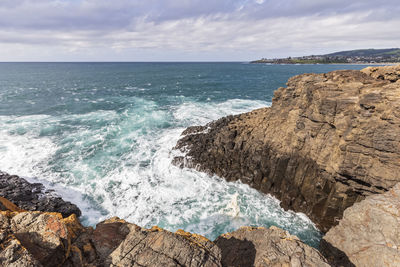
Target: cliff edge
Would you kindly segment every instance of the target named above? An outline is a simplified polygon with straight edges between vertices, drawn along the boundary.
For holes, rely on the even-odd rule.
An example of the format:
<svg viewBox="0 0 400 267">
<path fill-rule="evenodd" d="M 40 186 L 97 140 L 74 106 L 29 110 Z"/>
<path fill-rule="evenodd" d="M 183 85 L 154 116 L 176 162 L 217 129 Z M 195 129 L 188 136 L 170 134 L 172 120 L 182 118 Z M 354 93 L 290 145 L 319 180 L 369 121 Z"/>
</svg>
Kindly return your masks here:
<svg viewBox="0 0 400 267">
<path fill-rule="evenodd" d="M 282 207 L 305 213 L 325 232 L 338 223 L 345 209 L 369 195 L 386 192 L 400 180 L 400 81 L 400 65 L 389 67 L 372 67 L 357 71 L 353 70 L 335 71 L 324 74 L 305 74 L 292 77 L 287 83 L 287 87 L 280 88 L 275 92 L 271 108 L 258 109 L 248 113 L 222 118 L 203 126 L 190 127 L 183 132 L 183 137 L 178 141 L 176 148 L 186 153 L 186 157 L 176 157 L 172 163 L 182 167 L 190 167 L 223 177 L 230 181 L 240 180 L 265 193 L 270 193 L 280 199 Z"/>
<path fill-rule="evenodd" d="M 258 228 L 244 227 L 235 232 L 225 234 L 213 242 L 202 236 L 179 230 L 174 233 L 167 231 L 155 226 L 150 229 L 143 228 L 115 217 L 104 221 L 98 224 L 95 229 L 81 225 L 74 213 L 65 219 L 60 213 L 50 212 L 28 211 L 23 210 L 4 198 L 0 197 L 0 266 L 9 267 L 13 266 L 18 267 L 63 266 L 67 267 L 96 266 L 135 266 L 140 267 L 189 266 L 193 267 L 250 266 L 308 266 L 312 267 L 329 266 L 323 256 L 315 249 L 310 247 L 303 243 L 296 237 L 281 229 L 274 227 L 268 228 Z"/>
<path fill-rule="evenodd" d="M 338 225 L 330 229 L 321 241 L 320 248 L 323 253 L 329 260 L 333 266 L 374 266 L 378 267 L 383 266 L 400 266 L 400 184 L 397 184 L 384 194 L 378 194 L 369 196 L 364 200 L 345 210 L 343 217 Z"/>
</svg>

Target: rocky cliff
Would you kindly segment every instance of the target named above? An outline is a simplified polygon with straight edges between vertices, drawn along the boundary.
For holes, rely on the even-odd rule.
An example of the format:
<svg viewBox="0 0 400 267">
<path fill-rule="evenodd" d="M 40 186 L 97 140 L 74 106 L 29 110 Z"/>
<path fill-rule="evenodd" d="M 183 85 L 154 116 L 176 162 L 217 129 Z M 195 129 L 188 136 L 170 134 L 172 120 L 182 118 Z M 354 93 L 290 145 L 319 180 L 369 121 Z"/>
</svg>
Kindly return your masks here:
<svg viewBox="0 0 400 267">
<path fill-rule="evenodd" d="M 191 127 L 185 130 L 176 148 L 186 153 L 186 157 L 178 157 L 173 160 L 176 165 L 190 167 L 218 175 L 230 181 L 240 180 L 265 193 L 270 193 L 280 199 L 282 207 L 305 213 L 324 231 L 337 224 L 346 208 L 372 194 L 385 192 L 400 181 L 400 94 L 400 66 L 367 68 L 361 71 L 335 71 L 324 74 L 305 74 L 293 77 L 288 81 L 287 86 L 276 91 L 270 108 L 264 108 L 235 116 L 229 116 L 202 126 Z"/>
<path fill-rule="evenodd" d="M 64 200 L 53 191 L 45 188 L 41 183 L 30 183 L 23 178 L 16 175 L 10 175 L 0 171 L 0 196 L 5 198 L 14 203 L 22 209 L 33 211 L 40 211 L 57 212 L 61 213 L 63 217 L 67 217 L 73 214 L 77 215 L 79 217 L 81 215 L 81 211 L 76 205 Z"/>
<path fill-rule="evenodd" d="M 370 267 L 374 266 L 378 267 L 385 266 L 400 266 L 400 184 L 398 184 L 389 191 L 383 194 L 373 195 L 345 210 L 343 218 L 338 225 L 330 229 L 321 242 L 320 246 L 322 251 L 335 266 L 361 266 Z"/>
<path fill-rule="evenodd" d="M 4 198 L 0 198 L 0 254 L 0 266 L 13 266 L 17 267 L 38 266 L 144 266 L 152 267 L 179 266 L 275 266 L 316 266 L 329 266 L 324 258 L 317 250 L 302 243 L 299 239 L 276 227 L 266 228 L 243 228 L 234 233 L 222 235 L 215 243 L 199 235 L 193 234 L 180 230 L 174 233 L 156 227 L 145 229 L 115 217 L 99 223 L 94 230 L 92 227 L 83 227 L 78 220 L 75 213 L 64 219 L 60 213 L 29 211 L 24 211 Z"/>
</svg>

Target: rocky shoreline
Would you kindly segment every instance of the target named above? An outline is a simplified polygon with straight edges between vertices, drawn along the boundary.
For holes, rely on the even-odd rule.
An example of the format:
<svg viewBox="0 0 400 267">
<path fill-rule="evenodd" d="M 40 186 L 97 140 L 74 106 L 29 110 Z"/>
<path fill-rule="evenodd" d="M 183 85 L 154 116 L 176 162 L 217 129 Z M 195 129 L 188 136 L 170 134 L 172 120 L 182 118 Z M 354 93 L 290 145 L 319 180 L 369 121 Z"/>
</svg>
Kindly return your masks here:
<svg viewBox="0 0 400 267">
<path fill-rule="evenodd" d="M 221 235 L 213 242 L 202 236 L 179 230 L 173 233 L 155 226 L 150 229 L 143 228 L 115 217 L 99 223 L 95 228 L 82 226 L 77 217 L 74 213 L 66 217 L 59 212 L 39 211 L 27 211 L 18 207 L 4 197 L 0 197 L 0 266 L 26 267 L 31 266 L 128 266 L 207 266 L 211 267 L 228 266 L 330 266 L 319 251 L 305 244 L 296 237 L 283 230 L 276 227 L 265 228 L 261 227 L 243 227 L 234 232 Z M 19 177 L 11 176 L 10 182 L 14 182 Z M 52 210 L 53 206 L 47 206 Z M 21 178 L 24 184 L 26 181 Z"/>
<path fill-rule="evenodd" d="M 63 217 L 67 217 L 73 214 L 77 216 L 81 216 L 81 211 L 76 205 L 71 203 L 72 202 L 65 201 L 52 190 L 48 190 L 41 183 L 30 183 L 23 178 L 15 175 L 10 175 L 0 171 L 0 196 L 5 198 L 17 205 L 19 208 L 30 211 L 44 211 L 61 213 Z"/>
<path fill-rule="evenodd" d="M 339 222 L 345 209 L 369 195 L 379 193 L 384 193 L 400 181 L 400 136 L 399 132 L 400 120 L 400 108 L 399 91 L 400 67 L 376 67 L 357 71 L 335 71 L 324 74 L 305 74 L 292 77 L 285 88 L 280 88 L 276 91 L 270 108 L 263 108 L 239 115 L 225 117 L 204 126 L 197 126 L 186 129 L 176 148 L 186 153 L 186 157 L 178 157 L 173 160 L 176 165 L 194 168 L 223 177 L 229 181 L 240 180 L 264 193 L 270 193 L 279 199 L 283 208 L 306 213 L 324 233 Z"/>
<path fill-rule="evenodd" d="M 99 223 L 95 228 L 82 226 L 78 218 L 81 213 L 78 207 L 62 199 L 39 184 L 31 184 L 22 178 L 0 172 L 0 266 L 294 266 L 400 266 L 400 258 L 400 128 L 400 66 L 366 68 L 361 71 L 336 71 L 324 74 L 304 74 L 290 78 L 286 88 L 279 88 L 275 93 L 272 106 L 247 113 L 223 118 L 203 126 L 188 127 L 175 147 L 185 153 L 186 157 L 176 157 L 173 163 L 181 167 L 189 167 L 225 178 L 229 181 L 240 180 L 262 192 L 272 194 L 281 200 L 282 207 L 306 213 L 326 234 L 321 242 L 320 252 L 278 227 L 243 227 L 231 233 L 223 234 L 213 241 L 199 235 L 179 230 L 174 233 L 156 227 L 146 229 L 115 217 Z"/>
<path fill-rule="evenodd" d="M 324 74 L 305 74 L 292 77 L 285 88 L 279 88 L 275 93 L 271 107 L 255 110 L 248 113 L 225 117 L 204 126 L 189 127 L 183 133 L 175 148 L 185 153 L 184 157 L 176 157 L 173 163 L 179 166 L 192 168 L 222 177 L 230 181 L 240 180 L 262 192 L 272 194 L 280 200 L 283 208 L 306 213 L 326 235 L 321 243 L 321 250 L 333 266 L 399 266 L 400 242 L 398 231 L 400 207 L 397 184 L 400 180 L 400 65 L 383 67 L 371 67 L 358 71 L 335 71 Z"/>
</svg>

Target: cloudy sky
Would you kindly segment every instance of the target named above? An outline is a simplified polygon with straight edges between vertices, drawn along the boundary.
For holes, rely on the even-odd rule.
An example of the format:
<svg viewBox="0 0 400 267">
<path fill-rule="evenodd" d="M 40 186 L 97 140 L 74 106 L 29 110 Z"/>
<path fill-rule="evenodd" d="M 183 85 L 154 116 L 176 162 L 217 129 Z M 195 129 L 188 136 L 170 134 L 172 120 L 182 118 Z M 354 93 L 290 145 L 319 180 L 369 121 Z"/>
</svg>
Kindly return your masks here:
<svg viewBox="0 0 400 267">
<path fill-rule="evenodd" d="M 342 50 L 365 48 L 383 48 L 400 47 L 400 0 L 229 0 L 0 0 L 0 61 L 244 61 L 266 57 L 280 57 L 327 53 Z"/>
</svg>

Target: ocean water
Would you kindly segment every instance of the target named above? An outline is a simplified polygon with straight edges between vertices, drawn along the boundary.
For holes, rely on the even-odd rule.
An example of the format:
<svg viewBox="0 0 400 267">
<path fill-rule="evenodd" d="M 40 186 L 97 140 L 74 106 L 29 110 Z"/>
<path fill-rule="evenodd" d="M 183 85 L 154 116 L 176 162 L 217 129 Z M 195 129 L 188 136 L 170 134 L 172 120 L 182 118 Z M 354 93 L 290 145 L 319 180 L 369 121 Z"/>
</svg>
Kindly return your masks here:
<svg viewBox="0 0 400 267">
<path fill-rule="evenodd" d="M 320 232 L 304 214 L 281 210 L 278 199 L 260 193 L 238 182 L 229 183 L 218 177 L 208 175 L 189 169 L 179 169 L 171 164 L 171 159 L 179 153 L 172 149 L 184 129 L 189 126 L 203 124 L 230 114 L 235 114 L 270 105 L 274 90 L 284 85 L 288 78 L 297 74 L 312 72 L 325 72 L 337 69 L 360 69 L 366 66 L 352 65 L 265 65 L 238 63 L 0 63 L 0 170 L 26 177 L 29 181 L 40 182 L 53 189 L 64 198 L 78 205 L 82 209 L 84 225 L 92 225 L 110 216 L 118 216 L 144 227 L 155 225 L 174 231 L 179 228 L 204 235 L 212 240 L 222 233 L 234 230 L 244 225 L 267 226 L 276 225 L 298 236 L 309 245 L 317 246 L 321 237 Z"/>
</svg>

